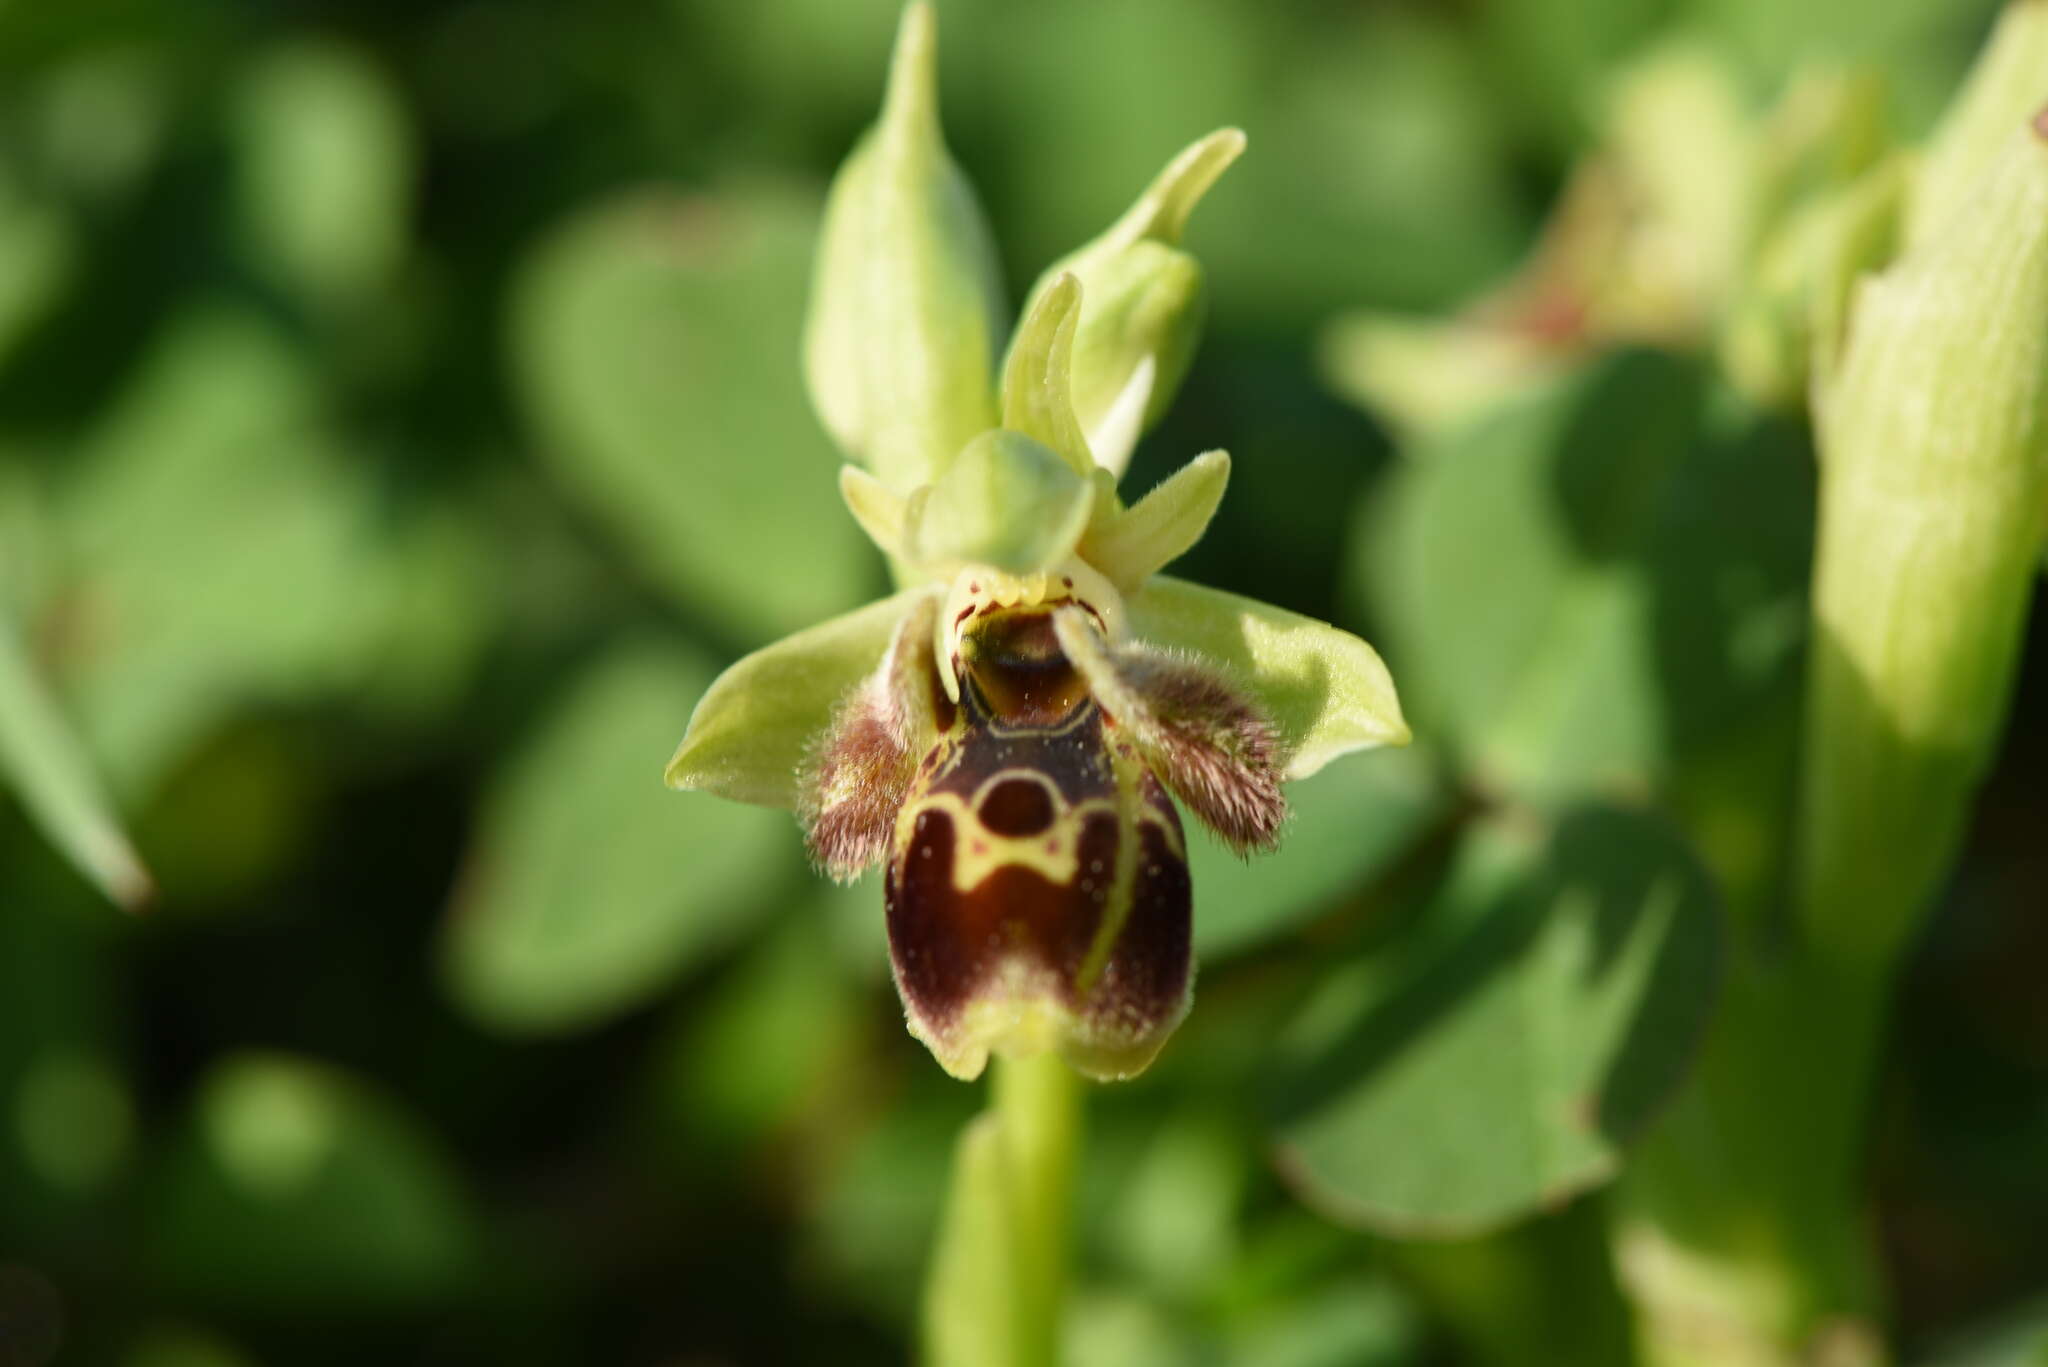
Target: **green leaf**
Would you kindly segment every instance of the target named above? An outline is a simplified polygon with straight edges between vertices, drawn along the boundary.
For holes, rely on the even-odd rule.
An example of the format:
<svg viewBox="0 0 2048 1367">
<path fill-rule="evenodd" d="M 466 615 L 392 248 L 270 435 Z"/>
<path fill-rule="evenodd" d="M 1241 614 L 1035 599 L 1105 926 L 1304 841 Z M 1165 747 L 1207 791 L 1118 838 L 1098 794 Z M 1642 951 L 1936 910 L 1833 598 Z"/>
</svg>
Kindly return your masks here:
<svg viewBox="0 0 2048 1367">
<path fill-rule="evenodd" d="M 1253 695 L 1279 730 L 1288 759 L 1287 778 L 1305 778 L 1336 757 L 1357 749 L 1404 744 L 1409 736 L 1391 678 L 1377 654 L 1365 642 L 1326 623 L 1243 597 L 1158 575 L 1129 601 L 1132 630 L 1140 639 L 1193 652 L 1224 665 Z"/>
<path fill-rule="evenodd" d="M 2015 1310 L 1999 1316 L 1991 1323 L 1953 1337 L 1919 1362 L 1919 1367 L 2037 1367 L 2048 1362 L 2048 1300 L 2037 1297 Z"/>
<path fill-rule="evenodd" d="M 827 725 L 836 706 L 858 681 L 874 670 L 904 614 L 927 588 L 899 594 L 802 631 L 746 656 L 723 672 L 702 695 L 689 719 L 688 730 L 665 771 L 671 788 L 701 791 L 737 801 L 787 809 L 797 806 L 796 775 L 810 748 Z"/>
<path fill-rule="evenodd" d="M 1276 939 L 1332 908 L 1394 864 L 1447 808 L 1450 798 L 1437 776 L 1433 759 L 1420 750 L 1405 750 L 1334 765 L 1285 789 L 1291 813 L 1276 851 L 1245 861 L 1203 828 L 1189 843 L 1190 872 L 1195 900 L 1195 947 L 1204 962 Z"/>
<path fill-rule="evenodd" d="M 807 201 L 782 193 L 754 192 L 695 198 L 650 191 L 588 213 L 547 242 L 527 265 L 516 288 L 511 339 L 519 387 L 552 470 L 662 586 L 749 645 L 852 607 L 873 579 L 873 557 L 835 492 L 832 450 L 807 412 L 795 363 L 807 258 L 818 220 Z"/>
<path fill-rule="evenodd" d="M 383 571 L 392 517 L 364 467 L 318 427 L 318 379 L 306 354 L 261 318 L 232 306 L 201 303 L 172 320 L 56 487 L 54 503 L 68 596 L 87 607 L 93 629 L 77 634 L 51 663 L 83 735 L 117 794 L 145 792 L 220 720 L 252 702 L 297 702 L 368 684 L 391 625 L 396 585 Z"/>
<path fill-rule="evenodd" d="M 0 772 L 8 775 L 44 831 L 99 888 L 116 904 L 133 909 L 148 900 L 152 884 L 79 745 L 69 731 L 55 705 L 32 672 L 5 612 L 0 610 Z"/>
<path fill-rule="evenodd" d="M 702 691 L 712 671 L 701 657 L 680 647 L 645 643 L 621 646 L 578 679 L 492 787 L 448 930 L 445 964 L 449 986 L 465 1010 L 492 1028 L 515 1032 L 564 1031 L 597 1022 L 655 996 L 685 967 L 727 943 L 782 896 L 796 842 L 787 818 L 702 794 L 677 795 L 662 788 L 656 768 L 686 700 Z"/>
<path fill-rule="evenodd" d="M 1378 492 L 1356 542 L 1355 565 L 1425 731 L 1450 743 L 1482 786 L 1542 801 L 1564 801 L 1595 788 L 1634 793 L 1659 780 L 1682 752 L 1711 743 L 1797 666 L 1813 494 L 1797 433 L 1715 409 L 1703 433 L 1698 377 L 1678 361 L 1644 353 L 1626 353 L 1599 361 L 1535 394 L 1424 440 Z"/>
<path fill-rule="evenodd" d="M 1687 1066 L 1713 1001 L 1720 953 L 1716 899 L 1711 884 L 1680 838 L 1653 818 L 1619 809 L 1580 808 L 1545 835 L 1501 818 L 1471 833 L 1438 899 L 1411 933 L 1381 958 L 1346 964 L 1330 974 L 1285 1039 L 1276 1087 L 1277 1133 L 1286 1169 L 1309 1202 L 1340 1220 L 1396 1234 L 1447 1236 L 1486 1230 L 1604 1181 Z"/>
<path fill-rule="evenodd" d="M 1013 431 L 991 430 L 966 444 L 926 496 L 913 500 L 907 517 L 906 542 L 913 559 L 927 566 L 980 564 L 1024 575 L 1049 569 L 1074 553 L 1096 503 L 1093 486 L 1052 450 L 1032 438 Z"/>
<path fill-rule="evenodd" d="M 406 112 L 388 78 L 369 58 L 333 41 L 299 40 L 264 53 L 246 69 L 232 106 L 231 140 L 235 154 L 235 190 L 243 234 L 252 254 L 278 277 L 319 305 L 342 304 L 387 282 L 407 246 L 416 154 Z"/>
<path fill-rule="evenodd" d="M 190 1122 L 154 1179 L 146 1248 L 158 1283 L 211 1303 L 299 1312 L 386 1311 L 434 1303 L 457 1289 L 478 1270 L 481 1247 L 473 1210 L 449 1160 L 408 1115 L 365 1083 L 321 1064 L 286 1055 L 239 1054 L 215 1065 L 200 1084 Z"/>
</svg>

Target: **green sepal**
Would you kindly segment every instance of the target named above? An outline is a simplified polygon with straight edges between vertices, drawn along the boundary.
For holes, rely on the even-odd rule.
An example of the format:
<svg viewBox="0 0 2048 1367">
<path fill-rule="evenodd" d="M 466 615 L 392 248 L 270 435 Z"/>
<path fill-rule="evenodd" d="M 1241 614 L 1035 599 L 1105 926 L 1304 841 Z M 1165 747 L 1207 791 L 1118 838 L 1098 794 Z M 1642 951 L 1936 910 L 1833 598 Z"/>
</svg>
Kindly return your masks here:
<svg viewBox="0 0 2048 1367">
<path fill-rule="evenodd" d="M 1259 704 L 1280 732 L 1288 779 L 1306 778 L 1335 758 L 1358 749 L 1406 744 L 1410 737 L 1390 674 L 1376 652 L 1366 642 L 1329 624 L 1258 601 L 1159 575 L 1127 602 L 1134 635 L 1152 643 L 1187 650 L 1223 665 Z"/>
<path fill-rule="evenodd" d="M 1093 486 L 1047 446 L 1018 432 L 989 430 L 966 445 L 935 484 L 911 498 L 906 521 L 906 547 L 913 562 L 930 568 L 980 563 L 1009 573 L 1026 574 L 1047 569 L 1071 555 L 1085 530 L 1095 502 Z"/>
<path fill-rule="evenodd" d="M 797 773 L 812 743 L 828 724 L 833 710 L 851 688 L 874 669 L 901 618 L 929 588 L 921 588 L 894 595 L 780 640 L 737 661 L 716 679 L 693 711 L 685 736 L 664 774 L 670 788 L 706 791 L 733 800 L 791 810 L 797 805 Z"/>
<path fill-rule="evenodd" d="M 1035 298 L 1014 335 L 1005 364 L 1001 390 L 1002 427 L 1033 437 L 1062 457 L 1077 474 L 1088 477 L 1096 466 L 1075 414 L 1071 385 L 1071 369 L 1076 329 L 1083 303 L 1080 282 L 1071 274 L 1063 274 Z"/>
<path fill-rule="evenodd" d="M 904 10 L 881 119 L 850 155 L 832 185 L 821 234 L 805 340 L 805 372 L 820 418 L 844 451 L 900 492 L 929 482 L 971 437 L 995 424 L 991 377 L 1005 310 L 991 235 L 971 188 L 946 151 L 938 115 L 935 23 L 930 5 L 919 0 Z"/>
<path fill-rule="evenodd" d="M 1026 315 L 1069 273 L 1078 278 L 1084 302 L 1073 348 L 1073 406 L 1096 462 L 1116 473 L 1125 469 L 1138 437 L 1164 413 L 1185 374 L 1200 333 L 1206 301 L 1203 274 L 1198 262 L 1178 245 L 1190 212 L 1245 146 L 1243 132 L 1226 127 L 1193 144 L 1170 163 L 1123 216 L 1104 233 L 1047 269 L 1034 287 Z"/>
</svg>

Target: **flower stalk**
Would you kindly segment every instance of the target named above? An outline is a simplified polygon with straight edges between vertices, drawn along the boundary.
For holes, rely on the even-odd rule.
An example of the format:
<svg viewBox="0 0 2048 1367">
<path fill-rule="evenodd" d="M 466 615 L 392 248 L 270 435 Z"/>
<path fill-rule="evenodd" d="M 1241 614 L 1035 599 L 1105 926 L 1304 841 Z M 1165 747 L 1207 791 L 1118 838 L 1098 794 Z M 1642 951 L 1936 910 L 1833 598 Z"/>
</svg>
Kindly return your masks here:
<svg viewBox="0 0 2048 1367">
<path fill-rule="evenodd" d="M 2012 8 L 1925 164 L 1905 213 L 1904 254 L 1850 295 L 1840 338 L 1818 326 L 1813 391 L 1822 480 L 1789 936 L 1752 936 L 1692 1086 L 1624 1178 L 1616 1258 L 1642 1313 L 1645 1359 L 1661 1367 L 1702 1363 L 1879 1362 L 1882 1303 L 1862 1193 L 1869 1094 L 1897 968 L 1954 859 L 1976 790 L 2001 733 L 2048 519 L 2048 81 L 2039 62 L 2048 5 L 2022 0 Z"/>
<path fill-rule="evenodd" d="M 1079 1142 L 1081 1108 L 1078 1076 L 1053 1054 L 998 1060 L 993 1072 L 990 1109 L 970 1123 L 956 1146 L 951 1190 L 927 1284 L 924 1311 L 926 1360 L 936 1367 L 1051 1367 L 1060 1360 L 1059 1337 L 1073 1202 L 1072 1183 Z"/>
</svg>

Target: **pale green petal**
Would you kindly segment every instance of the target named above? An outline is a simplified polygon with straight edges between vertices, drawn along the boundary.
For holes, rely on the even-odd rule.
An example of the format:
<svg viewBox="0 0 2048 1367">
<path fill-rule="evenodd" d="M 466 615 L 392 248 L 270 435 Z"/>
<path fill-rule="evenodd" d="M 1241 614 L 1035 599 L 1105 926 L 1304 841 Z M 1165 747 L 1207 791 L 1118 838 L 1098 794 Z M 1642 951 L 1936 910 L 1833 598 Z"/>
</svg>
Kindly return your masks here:
<svg viewBox="0 0 2048 1367">
<path fill-rule="evenodd" d="M 1227 452 L 1211 451 L 1195 458 L 1127 510 L 1097 517 L 1081 547 L 1081 555 L 1127 594 L 1199 542 L 1223 497 L 1231 468 Z"/>
<path fill-rule="evenodd" d="M 901 559 L 904 555 L 907 500 L 858 466 L 849 464 L 841 467 L 839 483 L 841 495 L 849 511 L 874 544 L 888 556 Z"/>
<path fill-rule="evenodd" d="M 1046 446 L 1022 434 L 999 429 L 986 432 L 966 445 L 925 497 L 911 501 L 905 540 L 912 559 L 924 566 L 980 564 L 1015 574 L 1028 574 L 1049 568 L 1072 554 L 1094 509 L 1095 488 Z"/>
<path fill-rule="evenodd" d="M 1128 211 L 1103 234 L 1051 266 L 1034 285 L 1027 316 L 1069 271 L 1078 278 L 1085 297 L 1072 348 L 1072 405 L 1095 461 L 1116 474 L 1124 471 L 1138 437 L 1164 413 L 1188 368 L 1207 307 L 1200 264 L 1178 244 L 1189 213 L 1243 149 L 1244 134 L 1225 128 L 1197 142 L 1176 157 Z"/>
<path fill-rule="evenodd" d="M 1034 438 L 1062 457 L 1075 472 L 1086 478 L 1096 466 L 1075 414 L 1071 386 L 1071 365 L 1077 324 L 1082 310 L 1081 285 L 1075 275 L 1063 273 L 1037 299 L 1018 327 L 1005 364 L 1001 389 L 1002 426 Z"/>
<path fill-rule="evenodd" d="M 669 787 L 707 791 L 729 799 L 783 808 L 796 806 L 796 775 L 810 744 L 825 727 L 837 702 L 875 667 L 901 618 L 929 588 L 922 588 L 895 595 L 793 635 L 742 658 L 720 675 L 697 705 L 684 738 L 665 774 Z"/>
<path fill-rule="evenodd" d="M 1410 737 L 1389 673 L 1375 651 L 1363 641 L 1326 623 L 1251 599 L 1160 576 L 1129 600 L 1132 630 L 1140 639 L 1193 652 L 1226 665 L 1263 707 L 1280 731 L 1288 758 L 1286 778 L 1305 778 L 1334 758 L 1354 750 L 1407 742 Z"/>
</svg>

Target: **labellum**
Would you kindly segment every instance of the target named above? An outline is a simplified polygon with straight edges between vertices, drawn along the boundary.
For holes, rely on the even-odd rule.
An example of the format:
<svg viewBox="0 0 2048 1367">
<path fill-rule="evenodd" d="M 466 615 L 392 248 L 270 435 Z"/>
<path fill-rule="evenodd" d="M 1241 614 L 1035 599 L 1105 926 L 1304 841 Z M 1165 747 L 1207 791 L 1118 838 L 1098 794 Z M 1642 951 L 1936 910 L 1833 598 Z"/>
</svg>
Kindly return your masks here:
<svg viewBox="0 0 2048 1367">
<path fill-rule="evenodd" d="M 1142 648 L 1111 646 L 1108 631 L 1122 614 L 1114 590 L 1077 564 L 1073 573 L 1013 577 L 990 569 L 963 571 L 937 631 L 937 597 L 906 615 L 879 667 L 842 705 L 803 778 L 803 809 L 812 855 L 834 876 L 850 877 L 882 859 L 893 970 L 914 1032 L 955 1076 L 978 1076 L 990 1051 L 1024 1053 L 1054 1047 L 1091 1076 L 1122 1077 L 1142 1071 L 1187 1012 L 1192 982 L 1191 893 L 1183 828 L 1168 789 L 1241 850 L 1270 846 L 1283 815 L 1272 725 L 1209 664 Z"/>
</svg>

